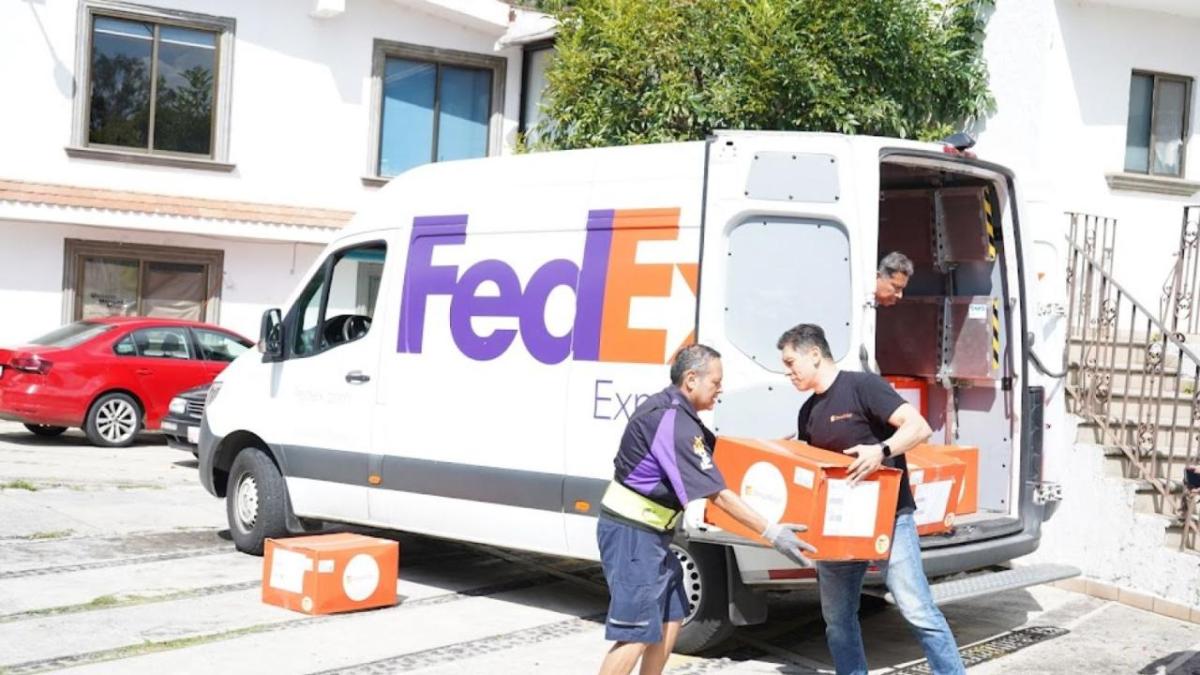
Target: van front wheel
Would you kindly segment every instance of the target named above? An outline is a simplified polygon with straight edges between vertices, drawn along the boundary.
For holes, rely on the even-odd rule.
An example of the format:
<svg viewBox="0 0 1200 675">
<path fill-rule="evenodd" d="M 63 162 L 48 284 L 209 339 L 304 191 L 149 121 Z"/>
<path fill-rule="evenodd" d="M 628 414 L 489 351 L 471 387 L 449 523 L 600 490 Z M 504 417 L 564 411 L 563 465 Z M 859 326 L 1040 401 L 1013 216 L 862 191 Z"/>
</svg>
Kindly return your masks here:
<svg viewBox="0 0 1200 675">
<path fill-rule="evenodd" d="M 694 654 L 715 646 L 727 639 L 735 629 L 729 617 L 725 549 L 720 546 L 695 542 L 682 543 L 676 542 L 670 546 L 683 571 L 684 588 L 688 598 L 689 610 L 677 638 L 674 651 L 684 654 Z"/>
<path fill-rule="evenodd" d="M 227 514 L 231 535 L 238 551 L 260 556 L 263 552 L 265 539 L 286 536 L 287 532 L 286 524 L 288 503 L 285 482 L 279 470 L 271 458 L 260 449 L 251 447 L 239 451 L 230 470 L 226 494 Z"/>
</svg>

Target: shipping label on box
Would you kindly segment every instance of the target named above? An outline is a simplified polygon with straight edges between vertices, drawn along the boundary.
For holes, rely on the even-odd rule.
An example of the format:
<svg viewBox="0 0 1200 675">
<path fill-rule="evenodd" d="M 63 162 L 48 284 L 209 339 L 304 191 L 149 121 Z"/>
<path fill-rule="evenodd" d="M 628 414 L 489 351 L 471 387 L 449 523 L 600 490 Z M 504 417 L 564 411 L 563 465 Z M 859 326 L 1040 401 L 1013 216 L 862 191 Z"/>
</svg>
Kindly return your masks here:
<svg viewBox="0 0 1200 675">
<path fill-rule="evenodd" d="M 396 601 L 396 593 L 399 547 L 397 542 L 354 534 L 341 533 L 284 539 L 268 539 L 265 544 L 263 563 L 262 598 L 264 602 L 309 614 L 325 614 L 394 605 Z"/>
<path fill-rule="evenodd" d="M 769 521 L 802 524 L 809 528 L 800 537 L 818 549 L 810 558 L 818 560 L 881 560 L 889 556 L 901 473 L 897 470 L 884 467 L 851 488 L 847 479 L 847 468 L 853 461 L 852 457 L 819 449 L 797 441 L 777 441 L 719 437 L 712 457 L 729 486 Z M 705 521 L 728 532 L 761 542 L 761 538 L 710 502 L 706 508 Z"/>
</svg>

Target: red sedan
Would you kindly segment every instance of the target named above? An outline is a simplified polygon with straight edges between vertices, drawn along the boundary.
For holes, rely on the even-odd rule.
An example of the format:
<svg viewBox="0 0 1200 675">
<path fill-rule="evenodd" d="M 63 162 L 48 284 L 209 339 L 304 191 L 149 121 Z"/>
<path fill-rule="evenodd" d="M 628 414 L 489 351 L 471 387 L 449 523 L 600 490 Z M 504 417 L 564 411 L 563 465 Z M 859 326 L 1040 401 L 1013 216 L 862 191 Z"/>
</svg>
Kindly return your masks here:
<svg viewBox="0 0 1200 675">
<path fill-rule="evenodd" d="M 92 444 L 109 447 L 129 445 L 141 430 L 157 430 L 174 394 L 212 381 L 232 360 L 252 346 L 253 342 L 228 330 L 203 323 L 153 318 L 110 317 L 72 323 L 33 341 L 30 345 L 0 350 L 0 418 L 22 422 L 32 433 L 55 437 L 70 427 L 82 427 Z"/>
</svg>

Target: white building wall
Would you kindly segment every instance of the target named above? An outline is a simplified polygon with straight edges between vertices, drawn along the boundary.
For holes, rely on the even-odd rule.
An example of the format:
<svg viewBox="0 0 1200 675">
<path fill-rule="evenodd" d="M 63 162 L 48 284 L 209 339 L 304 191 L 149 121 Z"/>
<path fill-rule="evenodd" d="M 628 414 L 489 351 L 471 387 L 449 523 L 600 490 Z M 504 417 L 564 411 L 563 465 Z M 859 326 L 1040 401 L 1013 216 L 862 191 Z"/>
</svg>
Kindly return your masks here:
<svg viewBox="0 0 1200 675">
<path fill-rule="evenodd" d="M 75 80 L 77 3 L 64 0 L 0 2 L 0 63 L 21 65 L 4 69 L 2 79 L 7 104 L 0 107 L 3 150 L 0 154 L 0 177 L 30 181 L 313 207 L 356 209 L 361 198 L 375 189 L 360 182 L 368 166 L 371 61 L 375 38 L 506 57 L 503 141 L 506 153 L 513 147 L 519 113 L 521 48 L 493 49 L 500 34 L 471 29 L 409 8 L 392 0 L 354 0 L 340 16 L 320 20 L 307 15 L 312 3 L 289 0 L 205 0 L 151 0 L 138 3 L 162 9 L 177 9 L 236 19 L 229 161 L 237 166 L 231 173 L 68 158 L 63 149 L 71 143 L 73 92 L 86 84 Z"/>
<path fill-rule="evenodd" d="M 1123 171 L 1131 75 L 1134 69 L 1188 76 L 1196 80 L 1192 89 L 1185 180 L 1200 181 L 1200 108 L 1196 98 L 1200 75 L 1200 16 L 1185 16 L 1067 0 L 1008 0 L 998 5 L 989 21 L 985 50 L 998 110 L 982 126 L 978 149 L 980 156 L 1012 167 L 1020 178 L 1028 211 L 1025 231 L 1059 246 L 1067 221 L 1064 211 L 1081 211 L 1119 219 L 1114 273 L 1137 300 L 1157 311 L 1162 282 L 1166 278 L 1177 245 L 1183 205 L 1200 202 L 1200 195 L 1181 197 L 1110 189 L 1104 176 Z"/>
<path fill-rule="evenodd" d="M 0 345 L 17 345 L 62 325 L 62 295 L 65 240 L 69 238 L 137 244 L 180 246 L 224 251 L 224 272 L 222 281 L 219 323 L 252 339 L 257 339 L 261 314 L 266 309 L 280 306 L 300 283 L 322 249 L 318 245 L 281 242 L 258 242 L 150 232 L 138 232 L 42 223 L 0 223 L 0 283 Z"/>
</svg>

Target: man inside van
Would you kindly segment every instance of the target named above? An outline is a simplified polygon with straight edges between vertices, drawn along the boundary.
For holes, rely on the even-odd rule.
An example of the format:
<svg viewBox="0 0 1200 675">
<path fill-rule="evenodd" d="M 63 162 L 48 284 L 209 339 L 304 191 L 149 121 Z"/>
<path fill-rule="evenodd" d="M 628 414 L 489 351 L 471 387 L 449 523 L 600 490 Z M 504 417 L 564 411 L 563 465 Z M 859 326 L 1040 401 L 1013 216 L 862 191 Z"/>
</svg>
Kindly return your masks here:
<svg viewBox="0 0 1200 675">
<path fill-rule="evenodd" d="M 893 306 L 901 300 L 914 270 L 912 261 L 902 253 L 894 251 L 883 257 L 878 264 L 875 294 L 875 303 L 877 307 L 888 307 Z"/>
<path fill-rule="evenodd" d="M 816 550 L 794 535 L 807 529 L 802 525 L 769 522 L 726 487 L 723 477 L 711 459 L 715 436 L 700 420 L 697 412 L 711 409 L 721 391 L 723 373 L 719 352 L 698 343 L 682 349 L 671 362 L 671 385 L 644 401 L 635 411 L 625 429 L 615 460 L 615 475 L 604 496 L 597 531 L 602 563 L 611 598 L 606 624 L 606 639 L 615 642 L 602 663 L 600 675 L 628 675 L 641 659 L 640 675 L 661 674 L 689 606 L 680 566 L 669 548 L 676 523 L 688 501 L 706 498 L 770 542 L 774 548 L 798 564 L 812 566 L 802 554 Z"/>
<path fill-rule="evenodd" d="M 839 371 L 821 326 L 801 323 L 785 332 L 777 342 L 789 379 L 798 391 L 813 393 L 798 412 L 797 438 L 819 448 L 845 453 L 855 458 L 848 471 L 852 485 L 884 464 L 902 470 L 890 559 L 879 565 L 887 586 L 922 647 L 934 674 L 940 675 L 965 672 L 954 637 L 942 613 L 934 604 L 923 568 L 914 515 L 916 506 L 910 486 L 904 453 L 929 438 L 932 432 L 926 420 L 882 378 L 872 373 Z M 867 665 L 858 614 L 860 596 L 868 562 L 816 562 L 822 611 L 826 624 L 827 641 L 838 675 L 866 675 Z"/>
</svg>

